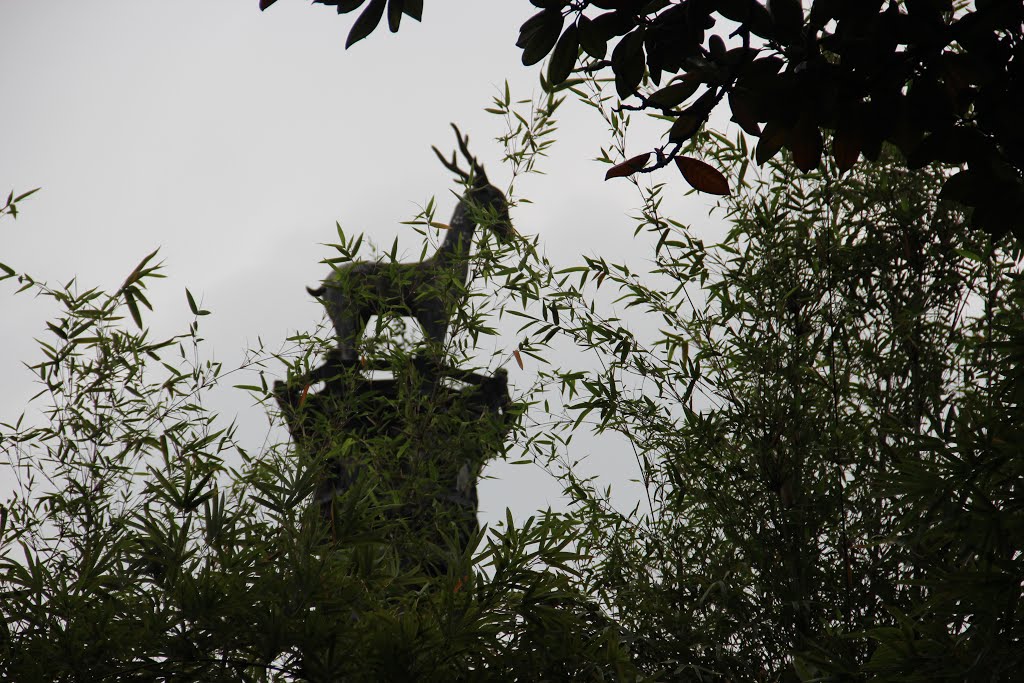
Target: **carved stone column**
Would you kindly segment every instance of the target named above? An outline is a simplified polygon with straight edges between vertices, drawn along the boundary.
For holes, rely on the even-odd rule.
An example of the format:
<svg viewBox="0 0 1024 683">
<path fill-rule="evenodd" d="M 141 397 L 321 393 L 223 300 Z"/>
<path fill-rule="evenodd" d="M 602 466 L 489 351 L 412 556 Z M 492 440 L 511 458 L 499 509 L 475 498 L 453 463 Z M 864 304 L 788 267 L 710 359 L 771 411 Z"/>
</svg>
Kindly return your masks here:
<svg viewBox="0 0 1024 683">
<path fill-rule="evenodd" d="M 443 550 L 453 537 L 461 550 L 480 527 L 477 518 L 477 481 L 485 463 L 502 451 L 504 440 L 518 412 L 510 403 L 506 373 L 502 368 L 492 377 L 445 367 L 421 358 L 403 358 L 386 367 L 392 376 L 385 379 L 371 377 L 368 371 L 385 369 L 379 361 L 372 367 L 332 360 L 305 377 L 275 384 L 275 393 L 300 457 L 327 463 L 313 499 L 329 529 L 339 522 L 336 498 L 363 477 L 369 477 L 379 494 L 393 503 L 385 514 L 402 530 L 395 539 L 404 566 L 420 565 L 432 576 L 448 571 Z M 323 388 L 313 393 L 309 386 L 323 381 Z"/>
</svg>

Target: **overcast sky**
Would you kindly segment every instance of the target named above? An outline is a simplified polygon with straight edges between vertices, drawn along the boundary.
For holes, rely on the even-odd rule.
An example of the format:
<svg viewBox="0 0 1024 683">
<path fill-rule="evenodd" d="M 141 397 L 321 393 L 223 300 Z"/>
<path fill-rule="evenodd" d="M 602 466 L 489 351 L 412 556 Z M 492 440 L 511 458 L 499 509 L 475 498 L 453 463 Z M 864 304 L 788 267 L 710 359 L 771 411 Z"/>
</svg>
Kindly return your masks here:
<svg viewBox="0 0 1024 683">
<path fill-rule="evenodd" d="M 537 69 L 523 67 L 515 44 L 519 26 L 534 8 L 524 0 L 427 0 L 422 25 L 407 19 L 396 36 L 383 27 L 347 52 L 343 46 L 353 18 L 303 0 L 282 0 L 262 14 L 256 0 L 1 0 L 0 43 L 4 106 L 0 108 L 0 191 L 44 188 L 21 206 L 19 219 L 0 222 L 0 261 L 47 281 L 116 288 L 141 258 L 159 246 L 167 277 L 149 290 L 156 312 L 146 319 L 158 334 L 185 329 L 190 318 L 184 295 L 185 286 L 214 314 L 202 320 L 208 354 L 230 367 L 259 336 L 272 349 L 297 330 L 311 330 L 323 312 L 303 289 L 323 277 L 335 222 L 384 246 L 397 237 L 410 258 L 419 254 L 423 237 L 399 222 L 411 219 L 432 195 L 439 200 L 438 219 L 446 220 L 453 206 L 451 178 L 432 155 L 430 145 L 451 149 L 450 120 L 460 124 L 495 185 L 510 180 L 494 138 L 504 131 L 502 120 L 483 111 L 508 80 L 515 97 L 537 96 Z M 569 265 L 583 253 L 642 261 L 648 251 L 634 239 L 629 213 L 639 202 L 634 188 L 626 181 L 603 183 L 605 167 L 592 160 L 608 141 L 602 121 L 580 103 L 568 102 L 560 109 L 558 142 L 539 175 L 517 182 L 517 191 L 534 202 L 517 208 L 512 217 L 520 233 L 537 235 L 551 259 Z M 55 312 L 49 302 L 22 295 L 8 282 L 0 284 L 0 379 L 0 422 L 16 418 L 36 389 L 22 362 L 37 358 L 35 338 L 45 335 L 45 320 Z M 496 464 L 480 489 L 483 521 L 501 519 L 508 505 L 518 517 L 559 502 L 557 485 L 536 467 Z M 638 475 L 632 452 L 584 441 L 575 457 L 595 449 L 594 466 L 614 485 Z M 257 446 L 266 431 L 264 418 L 241 392 L 220 408 L 243 425 L 243 438 Z M 681 195 L 685 189 L 675 178 L 668 208 L 699 225 L 704 203 Z M 521 387 L 529 384 L 529 374 L 510 364 L 510 378 Z M 657 138 L 637 136 L 635 154 L 650 150 Z M 514 324 L 497 345 L 515 348 Z"/>
</svg>

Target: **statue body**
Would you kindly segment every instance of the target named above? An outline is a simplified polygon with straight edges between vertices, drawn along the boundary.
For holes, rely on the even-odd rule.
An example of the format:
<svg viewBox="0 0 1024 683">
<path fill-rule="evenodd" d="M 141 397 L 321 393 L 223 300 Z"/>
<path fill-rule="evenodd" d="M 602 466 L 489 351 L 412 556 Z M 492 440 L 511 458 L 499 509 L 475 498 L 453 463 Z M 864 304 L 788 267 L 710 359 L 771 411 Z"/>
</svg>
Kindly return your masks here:
<svg viewBox="0 0 1024 683">
<path fill-rule="evenodd" d="M 391 313 L 416 318 L 429 345 L 443 346 L 453 314 L 465 300 L 470 250 L 476 226 L 483 221 L 502 238 L 512 234 L 506 198 L 501 191 L 489 183 L 483 168 L 468 152 L 468 137 L 463 137 L 453 124 L 462 153 L 470 163 L 470 172 L 464 171 L 457 165 L 455 155 L 448 161 L 434 148 L 442 163 L 468 184 L 467 189 L 460 198 L 439 249 L 429 258 L 416 263 L 354 262 L 337 267 L 320 288 L 308 290 L 323 301 L 335 329 L 338 341 L 338 358 L 344 362 L 356 362 L 358 342 L 370 316 Z"/>
</svg>

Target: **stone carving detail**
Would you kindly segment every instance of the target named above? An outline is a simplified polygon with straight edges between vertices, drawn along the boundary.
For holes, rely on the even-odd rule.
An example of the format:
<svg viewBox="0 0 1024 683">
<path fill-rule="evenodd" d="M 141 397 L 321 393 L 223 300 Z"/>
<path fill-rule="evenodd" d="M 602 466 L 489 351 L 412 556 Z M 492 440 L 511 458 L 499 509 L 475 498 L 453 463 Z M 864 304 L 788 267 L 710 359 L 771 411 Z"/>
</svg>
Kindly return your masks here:
<svg viewBox="0 0 1024 683">
<path fill-rule="evenodd" d="M 506 371 L 501 369 L 493 376 L 442 368 L 424 359 L 410 359 L 408 367 L 387 380 L 367 377 L 353 365 L 331 360 L 304 377 L 275 384 L 275 394 L 300 457 L 325 462 L 324 474 L 312 496 L 322 518 L 331 530 L 338 523 L 336 498 L 351 488 L 360 477 L 371 475 L 381 496 L 392 496 L 387 518 L 401 522 L 407 530 L 398 541 L 404 562 L 421 564 L 430 574 L 444 573 L 446 566 L 441 550 L 447 538 L 454 538 L 463 549 L 480 528 L 477 519 L 477 482 L 486 462 L 501 453 L 505 439 L 521 409 L 509 400 Z M 360 444 L 343 458 L 332 455 L 332 449 L 349 438 Z M 314 393 L 307 388 L 321 378 L 326 380 L 323 389 Z"/>
</svg>

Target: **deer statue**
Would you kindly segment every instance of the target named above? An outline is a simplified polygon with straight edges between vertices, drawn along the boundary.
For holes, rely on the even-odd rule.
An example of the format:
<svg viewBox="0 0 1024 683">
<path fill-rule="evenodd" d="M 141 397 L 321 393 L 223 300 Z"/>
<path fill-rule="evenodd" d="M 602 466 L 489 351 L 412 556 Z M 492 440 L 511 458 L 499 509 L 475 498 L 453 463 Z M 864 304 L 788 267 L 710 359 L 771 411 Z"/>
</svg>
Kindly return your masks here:
<svg viewBox="0 0 1024 683">
<path fill-rule="evenodd" d="M 370 316 L 388 312 L 413 317 L 420 323 L 428 344 L 443 345 L 454 312 L 464 300 L 472 237 L 478 222 L 483 222 L 501 238 L 507 238 L 514 233 L 509 217 L 507 200 L 501 191 L 489 183 L 483 168 L 469 152 L 467 136 L 463 136 L 456 125 L 452 124 L 460 151 L 470 165 L 468 171 L 460 168 L 455 151 L 449 161 L 435 147 L 431 147 L 444 166 L 456 175 L 467 187 L 455 209 L 443 240 L 435 253 L 429 259 L 412 263 L 390 263 L 382 261 L 351 262 L 340 266 L 316 289 L 307 288 L 310 294 L 322 300 L 336 331 L 338 342 L 337 359 L 344 363 L 358 360 L 356 348 Z"/>
</svg>

